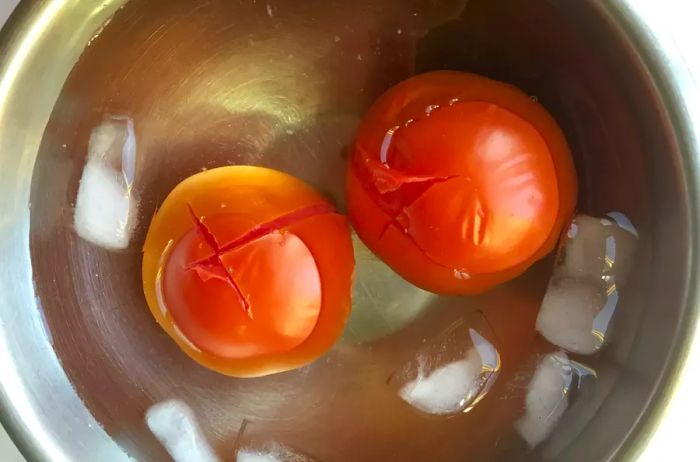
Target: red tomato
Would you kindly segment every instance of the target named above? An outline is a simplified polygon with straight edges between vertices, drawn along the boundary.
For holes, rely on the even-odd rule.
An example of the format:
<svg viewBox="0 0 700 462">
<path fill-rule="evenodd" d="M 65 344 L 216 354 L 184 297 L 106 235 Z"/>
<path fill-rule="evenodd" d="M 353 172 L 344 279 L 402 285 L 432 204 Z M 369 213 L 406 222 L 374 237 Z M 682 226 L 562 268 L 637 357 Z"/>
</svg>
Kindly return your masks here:
<svg viewBox="0 0 700 462">
<path fill-rule="evenodd" d="M 425 289 L 440 293 L 473 293 L 480 292 L 520 274 L 534 262 L 552 250 L 564 223 L 573 212 L 576 194 L 576 178 L 571 156 L 563 134 L 556 123 L 542 107 L 514 87 L 471 74 L 445 71 L 420 75 L 398 84 L 379 98 L 369 111 L 359 129 L 347 178 L 347 195 L 349 216 L 360 238 L 385 262 L 409 281 Z"/>
<path fill-rule="evenodd" d="M 229 375 L 254 376 L 294 368 L 309 362 L 329 348 L 339 337 L 350 309 L 350 293 L 354 262 L 348 224 L 322 196 L 298 180 L 280 172 L 256 167 L 225 167 L 194 175 L 181 183 L 172 191 L 152 220 L 144 246 L 143 283 L 149 307 L 159 323 L 190 356 L 206 366 Z"/>
</svg>

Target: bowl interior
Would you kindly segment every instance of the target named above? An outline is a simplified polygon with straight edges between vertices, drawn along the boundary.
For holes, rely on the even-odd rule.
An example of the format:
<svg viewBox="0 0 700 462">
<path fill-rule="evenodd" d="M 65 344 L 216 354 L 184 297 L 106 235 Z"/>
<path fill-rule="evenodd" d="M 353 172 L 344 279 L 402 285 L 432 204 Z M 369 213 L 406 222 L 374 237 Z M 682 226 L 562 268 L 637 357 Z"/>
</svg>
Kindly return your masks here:
<svg viewBox="0 0 700 462">
<path fill-rule="evenodd" d="M 221 455 L 232 453 L 241 437 L 252 440 L 268 438 L 288 443 L 320 460 L 600 460 L 615 454 L 642 414 L 660 378 L 681 316 L 687 258 L 687 220 L 676 151 L 658 96 L 632 47 L 597 3 L 519 0 L 249 1 L 130 0 L 88 45 L 65 83 L 45 131 L 31 183 L 31 250 L 35 287 L 55 351 L 81 399 L 111 437 L 137 460 L 163 460 L 167 455 L 143 423 L 145 409 L 162 399 L 181 398 L 193 408 L 207 437 Z M 235 380 L 204 369 L 188 359 L 153 321 L 143 299 L 140 276 L 141 247 L 149 220 L 159 203 L 178 182 L 201 169 L 233 164 L 264 165 L 294 174 L 329 194 L 342 208 L 346 152 L 365 109 L 388 87 L 413 74 L 438 69 L 468 70 L 516 85 L 539 100 L 560 122 L 573 150 L 580 180 L 579 210 L 595 216 L 618 210 L 629 216 L 641 234 L 633 274 L 617 311 L 611 342 L 601 354 L 584 360 L 598 371 L 598 380 L 583 390 L 548 442 L 531 453 L 512 431 L 512 419 L 519 413 L 534 358 L 552 348 L 534 334 L 533 325 L 552 261 L 544 261 L 515 281 L 477 298 L 440 297 L 415 289 L 390 272 L 357 241 L 358 278 L 354 291 L 354 311 L 341 343 L 310 367 L 261 379 Z M 460 318 L 484 326 L 502 341 L 503 370 L 494 389 L 473 411 L 451 419 L 428 418 L 394 404 L 395 394 L 385 383 L 411 349 Z M 135 193 L 139 203 L 139 220 L 128 250 L 114 253 L 81 240 L 73 229 L 73 208 L 92 130 L 111 114 L 133 118 L 137 142 Z"/>
</svg>

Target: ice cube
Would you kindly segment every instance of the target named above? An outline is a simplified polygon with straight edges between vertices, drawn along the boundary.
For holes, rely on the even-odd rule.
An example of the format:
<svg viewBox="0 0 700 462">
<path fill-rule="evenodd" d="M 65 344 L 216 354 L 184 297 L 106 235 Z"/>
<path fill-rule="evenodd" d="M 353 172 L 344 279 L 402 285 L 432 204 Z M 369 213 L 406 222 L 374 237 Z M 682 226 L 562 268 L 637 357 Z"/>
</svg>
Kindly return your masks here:
<svg viewBox="0 0 700 462">
<path fill-rule="evenodd" d="M 107 120 L 93 130 L 89 143 L 87 160 L 79 186 L 74 215 L 75 230 L 81 238 L 105 248 L 115 250 L 127 248 L 136 222 L 137 206 L 132 190 L 135 173 L 136 144 L 133 123 L 130 119 L 115 117 Z"/>
<path fill-rule="evenodd" d="M 462 359 L 442 363 L 439 357 L 430 357 L 430 348 L 417 357 L 417 366 L 411 362 L 404 367 L 403 376 L 411 376 L 411 371 L 415 371 L 415 378 L 402 385 L 399 390 L 399 396 L 413 407 L 428 414 L 443 415 L 469 411 L 490 389 L 500 370 L 500 357 L 495 347 L 475 330 L 470 327 L 467 332 L 471 342 L 466 338 L 462 339 L 462 344 L 471 345 L 462 355 Z M 440 348 L 445 348 L 446 344 L 441 344 Z"/>
<path fill-rule="evenodd" d="M 170 400 L 153 405 L 146 413 L 146 423 L 151 431 L 161 443 L 176 462 L 218 462 L 219 460 L 203 436 L 197 424 L 192 410 L 183 402 L 176 400 Z"/>
<path fill-rule="evenodd" d="M 243 448 L 238 450 L 236 456 L 236 462 L 315 462 L 312 458 L 301 454 L 289 448 L 278 443 L 266 443 L 261 449 Z"/>
<path fill-rule="evenodd" d="M 84 169 L 77 198 L 74 216 L 75 229 L 82 238 L 99 246 L 109 249 L 124 249 L 128 247 L 134 224 L 134 207 L 130 196 L 124 189 L 115 172 L 98 164 L 88 163 Z"/>
<path fill-rule="evenodd" d="M 414 380 L 404 385 L 398 392 L 402 399 L 418 409 L 429 414 L 452 414 L 460 411 L 465 407 L 467 398 L 475 392 L 474 388 L 478 386 L 479 378 L 481 374 L 481 361 L 476 350 L 471 350 L 467 358 L 462 360 L 450 363 L 440 367 L 425 377 L 422 373 Z"/>
<path fill-rule="evenodd" d="M 106 167 L 110 167 L 123 176 L 123 181 L 126 187 L 130 188 L 133 184 L 135 175 L 136 153 L 136 138 L 133 120 L 127 117 L 119 116 L 111 116 L 93 129 L 89 140 L 87 160 L 88 163 L 97 163 Z"/>
<path fill-rule="evenodd" d="M 619 288 L 625 284 L 633 261 L 637 238 L 636 232 L 627 218 L 619 212 L 614 212 L 605 218 L 596 218 L 580 214 L 575 217 L 565 235 L 565 240 L 561 270 L 564 275 L 579 279 L 602 280 L 607 284 L 616 284 Z"/>
<path fill-rule="evenodd" d="M 534 447 L 547 438 L 568 406 L 569 396 L 572 380 L 572 366 L 565 352 L 556 352 L 546 355 L 540 362 L 528 386 L 525 404 L 525 414 L 515 422 L 515 428 L 530 447 Z"/>
<path fill-rule="evenodd" d="M 263 453 L 251 450 L 243 449 L 245 450 L 239 450 L 237 455 L 236 462 L 285 462 L 275 457 L 274 454 L 267 453 Z"/>
<path fill-rule="evenodd" d="M 606 231 L 606 264 L 604 270 L 604 279 L 606 283 L 606 289 L 609 289 L 613 284 L 618 289 L 623 287 L 627 284 L 630 272 L 633 265 L 638 239 L 638 235 L 636 230 L 626 216 L 618 212 L 612 212 L 607 216 L 611 219 L 606 218 L 600 219 Z"/>
<path fill-rule="evenodd" d="M 564 236 L 563 260 L 561 266 L 565 274 L 574 278 L 586 278 L 599 280 L 602 275 L 605 251 L 605 231 L 599 219 L 585 215 L 577 215 L 572 221 Z"/>
<path fill-rule="evenodd" d="M 628 218 L 618 212 L 613 212 L 605 218 L 595 218 L 579 214 L 572 222 L 564 237 L 563 257 L 558 263 L 543 300 L 537 322 L 537 330 L 552 343 L 569 351 L 582 354 L 591 354 L 600 349 L 603 344 L 619 299 L 619 288 L 624 285 L 633 262 L 637 233 Z"/>
<path fill-rule="evenodd" d="M 604 316 L 598 317 L 608 301 L 607 296 L 596 283 L 586 279 L 575 279 L 567 277 L 559 278 L 554 277 L 550 282 L 542 302 L 536 323 L 537 330 L 550 342 L 569 351 L 581 354 L 592 354 L 602 346 L 614 305 L 610 305 L 610 313 L 604 311 Z"/>
</svg>

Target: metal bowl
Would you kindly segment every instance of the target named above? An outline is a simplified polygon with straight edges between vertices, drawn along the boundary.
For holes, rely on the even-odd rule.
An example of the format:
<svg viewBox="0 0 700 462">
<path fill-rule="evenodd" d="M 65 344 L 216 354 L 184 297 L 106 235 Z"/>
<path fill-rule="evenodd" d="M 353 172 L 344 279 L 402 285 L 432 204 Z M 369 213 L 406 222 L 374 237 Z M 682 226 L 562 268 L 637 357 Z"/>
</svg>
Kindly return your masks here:
<svg viewBox="0 0 700 462">
<path fill-rule="evenodd" d="M 700 99 L 686 67 L 650 9 L 641 11 L 630 0 L 563 2 L 546 0 L 344 1 L 107 0 L 103 1 L 25 0 L 0 35 L 0 398 L 3 423 L 28 459 L 56 460 L 161 460 L 167 456 L 143 424 L 144 410 L 159 400 L 178 396 L 192 404 L 216 450 L 230 454 L 242 415 L 237 408 L 244 401 L 248 413 L 280 419 L 268 428 L 275 435 L 296 434 L 322 460 L 436 460 L 539 458 L 572 461 L 634 459 L 645 447 L 663 418 L 692 347 L 698 345 L 698 132 L 693 120 L 700 120 Z M 231 163 L 255 163 L 286 170 L 316 185 L 342 203 L 343 153 L 364 110 L 387 87 L 415 73 L 437 69 L 468 70 L 513 83 L 535 97 L 558 118 L 574 150 L 581 183 L 580 209 L 592 214 L 623 210 L 639 228 L 641 238 L 627 297 L 616 315 L 614 340 L 594 361 L 600 377 L 594 389 L 563 420 L 546 446 L 526 455 L 516 447 L 494 452 L 499 440 L 485 437 L 483 446 L 468 442 L 434 452 L 454 430 L 407 437 L 405 420 L 384 420 L 382 402 L 355 402 L 359 382 L 341 382 L 345 373 L 392 357 L 430 324 L 482 310 L 506 317 L 511 309 L 537 310 L 547 276 L 546 263 L 510 284 L 475 299 L 437 298 L 407 286 L 360 249 L 361 269 L 355 295 L 355 311 L 344 340 L 317 368 L 243 382 L 219 376 L 190 362 L 154 324 L 140 294 L 139 247 L 151 212 L 177 182 L 200 169 Z M 132 116 L 138 131 L 139 224 L 129 250 L 110 253 L 80 240 L 71 228 L 73 207 L 91 130 L 108 114 Z M 329 399 L 337 406 L 321 427 L 308 427 L 305 421 L 322 414 Z M 377 406 L 376 414 L 362 409 L 369 403 Z"/>
</svg>

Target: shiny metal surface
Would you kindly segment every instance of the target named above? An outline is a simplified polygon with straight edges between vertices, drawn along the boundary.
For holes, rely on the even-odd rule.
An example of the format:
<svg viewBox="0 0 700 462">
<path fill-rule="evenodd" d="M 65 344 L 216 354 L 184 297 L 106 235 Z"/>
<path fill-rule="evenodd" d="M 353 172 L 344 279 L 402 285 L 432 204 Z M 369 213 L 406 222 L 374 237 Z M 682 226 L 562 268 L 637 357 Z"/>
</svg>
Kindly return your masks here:
<svg viewBox="0 0 700 462">
<path fill-rule="evenodd" d="M 574 461 L 632 458 L 645 444 L 682 366 L 683 354 L 697 338 L 697 255 L 697 135 L 693 123 L 695 92 L 673 50 L 653 22 L 626 2 L 574 2 L 512 0 L 345 2 L 143 0 L 94 2 L 50 0 L 24 3 L 0 37 L 0 298 L 0 389 L 4 422 L 31 460 L 122 460 L 128 454 L 141 460 L 162 460 L 166 455 L 144 426 L 142 413 L 154 402 L 173 397 L 185 398 L 200 418 L 205 432 L 222 454 L 231 451 L 243 416 L 257 415 L 262 432 L 295 441 L 321 460 L 463 460 L 465 455 L 513 460 L 517 446 L 494 451 L 499 424 L 511 414 L 515 394 L 497 384 L 491 392 L 508 404 L 479 408 L 461 418 L 462 426 L 436 423 L 430 426 L 406 413 L 386 422 L 386 392 L 366 385 L 400 361 L 400 355 L 431 328 L 458 318 L 483 315 L 499 337 L 522 339 L 531 334 L 507 322 L 512 309 L 533 317 L 546 280 L 546 262 L 516 282 L 468 302 L 416 292 L 363 252 L 354 312 L 343 342 L 318 367 L 240 383 L 202 369 L 186 359 L 149 318 L 139 287 L 139 247 L 147 221 L 159 201 L 181 178 L 202 168 L 236 162 L 261 164 L 288 171 L 320 187 L 342 204 L 342 154 L 365 107 L 389 85 L 416 72 L 442 68 L 470 70 L 516 84 L 538 98 L 559 119 L 575 151 L 582 185 L 581 208 L 592 215 L 622 209 L 638 226 L 642 240 L 629 295 L 617 315 L 613 343 L 595 362 L 602 378 L 588 396 L 573 407 L 550 442 L 532 457 Z M 140 195 L 140 222 L 130 250 L 111 254 L 81 241 L 71 229 L 73 206 L 90 132 L 106 113 L 133 116 L 138 136 L 137 185 Z M 500 346 L 505 365 L 501 377 L 517 377 L 517 370 L 505 366 L 521 344 L 514 340 Z M 358 371 L 353 381 L 339 381 L 340 372 Z"/>
</svg>

